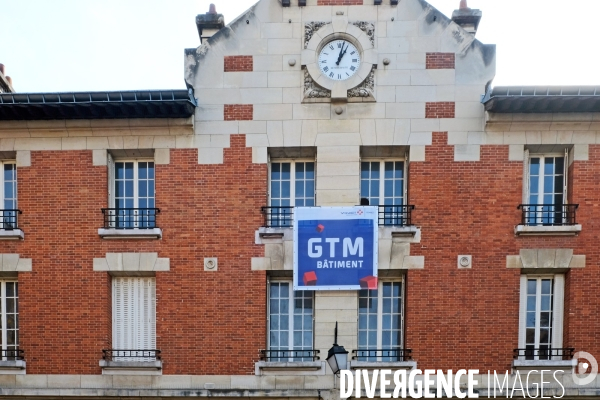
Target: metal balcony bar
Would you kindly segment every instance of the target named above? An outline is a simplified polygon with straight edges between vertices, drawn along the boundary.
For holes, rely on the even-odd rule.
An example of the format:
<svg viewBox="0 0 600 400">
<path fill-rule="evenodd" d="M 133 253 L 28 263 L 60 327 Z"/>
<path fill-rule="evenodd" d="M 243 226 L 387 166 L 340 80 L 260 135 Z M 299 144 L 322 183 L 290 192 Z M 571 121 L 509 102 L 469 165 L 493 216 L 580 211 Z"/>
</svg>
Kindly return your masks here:
<svg viewBox="0 0 600 400">
<path fill-rule="evenodd" d="M 379 225 L 384 226 L 408 226 L 412 225 L 411 218 L 411 211 L 416 207 L 413 205 L 379 205 Z"/>
<path fill-rule="evenodd" d="M 309 350 L 260 350 L 260 359 L 263 361 L 281 362 L 298 361 L 316 361 L 321 358 L 317 355 L 321 352 L 318 350 L 311 349 Z"/>
<path fill-rule="evenodd" d="M 157 208 L 101 208 L 104 218 L 104 229 L 152 229 L 157 228 L 156 223 L 156 216 L 161 210 Z"/>
<path fill-rule="evenodd" d="M 260 209 L 264 216 L 264 227 L 293 227 L 293 206 L 264 206 Z"/>
<path fill-rule="evenodd" d="M 9 349 L 5 350 L 0 350 L 0 361 L 5 361 L 24 360 L 24 350 L 18 349 L 13 349 L 7 350 Z"/>
<path fill-rule="evenodd" d="M 103 349 L 103 360 L 110 361 L 154 361 L 161 360 L 161 351 L 154 349 Z"/>
<path fill-rule="evenodd" d="M 0 211 L 0 229 L 11 230 L 18 229 L 18 215 L 23 213 L 18 209 L 5 209 Z"/>
<path fill-rule="evenodd" d="M 411 212 L 416 207 L 413 205 L 378 205 L 378 224 L 381 226 L 408 226 L 412 225 Z M 260 209 L 264 217 L 264 227 L 293 227 L 293 206 L 265 206 Z"/>
<path fill-rule="evenodd" d="M 359 349 L 351 351 L 353 355 L 352 358 L 353 360 L 362 361 L 374 361 L 399 362 L 412 360 L 411 354 L 413 350 L 409 349 L 397 348 L 390 349 Z"/>
<path fill-rule="evenodd" d="M 522 210 L 522 215 L 520 225 L 533 226 L 557 226 L 576 225 L 576 211 L 579 205 L 577 204 L 549 204 L 545 205 L 535 204 L 521 204 L 516 208 Z"/>
<path fill-rule="evenodd" d="M 546 347 L 542 346 L 538 348 L 527 346 L 527 348 L 515 349 L 513 351 L 513 359 L 536 360 L 569 360 L 573 359 L 574 352 L 574 348 L 554 348 L 547 346 Z"/>
</svg>

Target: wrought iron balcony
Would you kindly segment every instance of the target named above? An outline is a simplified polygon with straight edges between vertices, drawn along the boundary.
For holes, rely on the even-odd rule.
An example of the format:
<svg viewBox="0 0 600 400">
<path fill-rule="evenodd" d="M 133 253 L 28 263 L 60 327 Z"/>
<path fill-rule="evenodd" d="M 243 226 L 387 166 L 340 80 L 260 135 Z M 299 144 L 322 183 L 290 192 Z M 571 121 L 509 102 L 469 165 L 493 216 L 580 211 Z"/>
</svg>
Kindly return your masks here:
<svg viewBox="0 0 600 400">
<path fill-rule="evenodd" d="M 578 207 L 578 204 L 550 204 L 546 205 L 532 204 L 521 204 L 516 208 L 522 211 L 521 221 L 519 225 L 532 226 L 561 226 L 576 225 L 576 211 Z"/>
<path fill-rule="evenodd" d="M 156 221 L 157 214 L 160 213 L 160 209 L 156 208 L 101 208 L 104 218 L 104 229 L 152 229 L 157 228 Z"/>
<path fill-rule="evenodd" d="M 134 349 L 130 350 L 116 349 L 102 349 L 103 355 L 102 359 L 106 361 L 138 361 L 142 362 L 147 361 L 157 361 L 161 360 L 161 351 L 154 349 Z"/>
<path fill-rule="evenodd" d="M 542 347 L 536 348 L 527 346 L 529 347 L 522 349 L 513 349 L 513 359 L 530 360 L 569 360 L 573 359 L 574 352 L 574 348 L 562 348 Z"/>
<path fill-rule="evenodd" d="M 18 349 L 12 349 L 10 350 L 0 350 L 0 361 L 9 361 L 24 360 L 24 350 Z"/>
<path fill-rule="evenodd" d="M 379 225 L 386 226 L 412 226 L 411 217 L 411 211 L 416 207 L 413 205 L 378 205 L 379 211 L 378 210 L 379 217 Z"/>
<path fill-rule="evenodd" d="M 357 361 L 380 362 L 400 362 L 412 360 L 411 354 L 412 350 L 411 349 L 395 348 L 390 349 L 358 349 L 352 351 L 352 359 Z"/>
<path fill-rule="evenodd" d="M 318 355 L 320 351 L 312 349 L 310 350 L 260 350 L 260 357 L 261 361 L 278 362 L 303 361 L 316 361 L 320 359 Z"/>
<path fill-rule="evenodd" d="M 0 210 L 0 229 L 11 230 L 18 229 L 18 215 L 22 214 L 22 211 L 18 209 L 6 209 L 4 210 Z"/>
<path fill-rule="evenodd" d="M 260 209 L 264 217 L 264 227 L 293 227 L 293 206 L 264 206 Z"/>
<path fill-rule="evenodd" d="M 411 213 L 415 208 L 415 205 L 378 205 L 378 224 L 381 226 L 412 226 Z M 264 218 L 264 227 L 293 227 L 293 206 L 265 206 L 261 208 Z"/>
</svg>

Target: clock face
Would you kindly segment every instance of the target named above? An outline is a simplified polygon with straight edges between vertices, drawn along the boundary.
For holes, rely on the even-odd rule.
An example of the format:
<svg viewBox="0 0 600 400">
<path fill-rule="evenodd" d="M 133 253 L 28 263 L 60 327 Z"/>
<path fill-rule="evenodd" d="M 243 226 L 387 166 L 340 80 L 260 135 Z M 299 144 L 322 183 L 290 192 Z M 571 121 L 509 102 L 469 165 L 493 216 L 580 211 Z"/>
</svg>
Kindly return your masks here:
<svg viewBox="0 0 600 400">
<path fill-rule="evenodd" d="M 346 40 L 339 39 L 331 41 L 324 46 L 319 55 L 318 62 L 319 68 L 324 75 L 333 80 L 340 81 L 348 79 L 356 73 L 360 65 L 360 53 L 353 44 Z"/>
</svg>

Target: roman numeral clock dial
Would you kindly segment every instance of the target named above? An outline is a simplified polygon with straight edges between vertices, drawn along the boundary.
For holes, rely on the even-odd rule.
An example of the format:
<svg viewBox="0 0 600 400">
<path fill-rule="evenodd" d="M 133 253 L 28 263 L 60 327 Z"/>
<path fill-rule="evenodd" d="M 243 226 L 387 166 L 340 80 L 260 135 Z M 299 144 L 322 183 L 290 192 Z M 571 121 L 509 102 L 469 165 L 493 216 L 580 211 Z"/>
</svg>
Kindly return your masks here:
<svg viewBox="0 0 600 400">
<path fill-rule="evenodd" d="M 338 39 L 340 40 L 334 40 L 326 44 L 319 53 L 318 64 L 321 71 L 324 75 L 333 80 L 340 81 L 348 79 L 356 73 L 360 65 L 360 53 L 353 44 L 346 40 Z"/>
</svg>

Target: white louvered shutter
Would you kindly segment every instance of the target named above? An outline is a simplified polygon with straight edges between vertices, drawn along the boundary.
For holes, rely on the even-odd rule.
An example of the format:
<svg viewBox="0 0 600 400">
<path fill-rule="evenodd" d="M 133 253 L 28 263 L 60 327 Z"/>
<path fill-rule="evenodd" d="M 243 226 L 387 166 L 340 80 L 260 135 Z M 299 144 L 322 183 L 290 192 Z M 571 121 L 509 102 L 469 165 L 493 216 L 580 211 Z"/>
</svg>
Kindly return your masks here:
<svg viewBox="0 0 600 400">
<path fill-rule="evenodd" d="M 113 349 L 120 350 L 148 350 L 155 349 L 156 345 L 155 332 L 156 328 L 156 307 L 155 278 L 151 277 L 140 278 L 127 277 L 125 278 L 113 278 Z M 121 358 L 122 361 L 153 361 L 155 358 Z"/>
<path fill-rule="evenodd" d="M 569 148 L 565 149 L 564 159 L 563 182 L 564 183 L 563 188 L 563 204 L 568 204 L 567 197 L 568 194 L 567 189 L 568 183 L 569 161 Z"/>
</svg>

